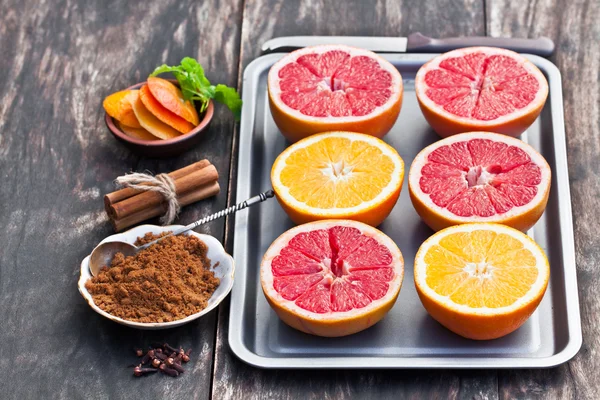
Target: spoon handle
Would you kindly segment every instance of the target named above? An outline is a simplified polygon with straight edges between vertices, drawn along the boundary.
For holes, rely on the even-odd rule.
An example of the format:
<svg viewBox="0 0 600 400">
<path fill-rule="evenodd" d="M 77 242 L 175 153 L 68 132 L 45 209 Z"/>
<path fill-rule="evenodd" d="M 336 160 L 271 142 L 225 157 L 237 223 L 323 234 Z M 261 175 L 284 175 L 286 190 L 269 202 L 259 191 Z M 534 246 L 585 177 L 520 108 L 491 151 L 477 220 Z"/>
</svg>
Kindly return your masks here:
<svg viewBox="0 0 600 400">
<path fill-rule="evenodd" d="M 274 197 L 275 194 L 273 190 L 269 190 L 242 202 L 210 215 L 192 223 L 175 231 L 168 235 L 155 240 L 139 247 L 140 250 L 148 247 L 167 237 L 175 236 L 193 229 L 201 225 L 231 214 L 249 207 L 255 204 L 263 202 L 270 198 Z"/>
</svg>

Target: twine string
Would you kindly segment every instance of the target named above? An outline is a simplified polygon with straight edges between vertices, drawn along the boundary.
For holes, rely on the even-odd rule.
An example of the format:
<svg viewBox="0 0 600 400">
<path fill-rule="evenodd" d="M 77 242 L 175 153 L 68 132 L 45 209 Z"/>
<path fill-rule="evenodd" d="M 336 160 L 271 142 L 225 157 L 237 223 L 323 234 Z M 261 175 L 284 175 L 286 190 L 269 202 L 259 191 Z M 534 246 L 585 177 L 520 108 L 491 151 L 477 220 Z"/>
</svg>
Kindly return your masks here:
<svg viewBox="0 0 600 400">
<path fill-rule="evenodd" d="M 159 174 L 155 176 L 148 173 L 130 173 L 116 178 L 115 183 L 121 187 L 126 187 L 142 191 L 155 191 L 162 195 L 167 205 L 167 210 L 164 215 L 160 218 L 160 223 L 165 226 L 172 223 L 179 213 L 181 206 L 177 198 L 175 183 L 173 179 L 166 174 Z"/>
</svg>

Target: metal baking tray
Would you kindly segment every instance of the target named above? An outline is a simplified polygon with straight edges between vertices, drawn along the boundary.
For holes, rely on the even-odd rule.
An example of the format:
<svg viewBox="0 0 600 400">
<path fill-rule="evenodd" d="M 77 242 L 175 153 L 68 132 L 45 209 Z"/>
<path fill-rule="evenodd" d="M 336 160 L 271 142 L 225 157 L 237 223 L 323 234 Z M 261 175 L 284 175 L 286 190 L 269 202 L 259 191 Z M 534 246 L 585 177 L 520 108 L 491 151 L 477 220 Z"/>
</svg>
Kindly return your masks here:
<svg viewBox="0 0 600 400">
<path fill-rule="evenodd" d="M 259 268 L 262 256 L 274 239 L 293 225 L 276 201 L 269 201 L 236 216 L 233 254 L 237 264 L 235 281 L 231 296 L 231 307 L 229 323 L 229 343 L 232 351 L 242 360 L 254 366 L 266 368 L 531 368 L 556 366 L 572 358 L 582 345 L 574 250 L 574 245 L 563 114 L 561 79 L 559 71 L 550 61 L 536 56 L 526 55 L 548 78 L 550 89 L 549 98 L 540 116 L 522 138 L 543 154 L 552 168 L 553 176 L 548 206 L 540 221 L 528 232 L 548 254 L 551 267 L 551 279 L 543 301 L 531 318 L 517 331 L 500 339 L 489 341 L 475 341 L 462 338 L 444 328 L 429 316 L 419 301 L 413 282 L 413 259 L 420 244 L 433 233 L 419 218 L 409 199 L 406 176 L 400 198 L 390 216 L 379 228 L 397 243 L 405 258 L 405 274 L 403 286 L 395 306 L 381 322 L 362 332 L 342 338 L 321 338 L 299 332 L 282 323 L 266 302 L 260 285 Z M 269 110 L 266 84 L 268 70 L 284 54 L 270 54 L 254 60 L 245 70 L 243 80 L 243 108 L 240 135 L 237 192 L 237 202 L 270 188 L 270 169 L 277 155 L 288 145 L 276 127 Z M 419 67 L 432 58 L 435 54 L 389 54 L 384 56 L 401 72 L 404 82 L 404 99 L 401 113 L 393 129 L 384 139 L 398 151 L 405 162 L 407 171 L 415 155 L 426 146 L 439 139 L 426 122 L 419 109 L 414 90 L 414 78 Z"/>
</svg>

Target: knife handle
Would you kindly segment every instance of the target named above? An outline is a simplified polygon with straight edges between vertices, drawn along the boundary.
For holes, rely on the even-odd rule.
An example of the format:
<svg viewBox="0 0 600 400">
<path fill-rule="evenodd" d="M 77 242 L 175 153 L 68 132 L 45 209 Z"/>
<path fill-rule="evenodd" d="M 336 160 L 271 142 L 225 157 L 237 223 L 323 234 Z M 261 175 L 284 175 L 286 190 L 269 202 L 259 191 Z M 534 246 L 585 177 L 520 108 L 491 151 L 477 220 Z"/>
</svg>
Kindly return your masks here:
<svg viewBox="0 0 600 400">
<path fill-rule="evenodd" d="M 484 37 L 462 37 L 439 39 L 431 38 L 423 35 L 418 32 L 408 35 L 407 52 L 424 53 L 441 53 L 463 47 L 480 46 L 500 47 L 521 53 L 529 53 L 545 57 L 549 57 L 554 51 L 555 46 L 553 41 L 549 38 L 545 37 L 534 39 L 504 38 Z"/>
</svg>

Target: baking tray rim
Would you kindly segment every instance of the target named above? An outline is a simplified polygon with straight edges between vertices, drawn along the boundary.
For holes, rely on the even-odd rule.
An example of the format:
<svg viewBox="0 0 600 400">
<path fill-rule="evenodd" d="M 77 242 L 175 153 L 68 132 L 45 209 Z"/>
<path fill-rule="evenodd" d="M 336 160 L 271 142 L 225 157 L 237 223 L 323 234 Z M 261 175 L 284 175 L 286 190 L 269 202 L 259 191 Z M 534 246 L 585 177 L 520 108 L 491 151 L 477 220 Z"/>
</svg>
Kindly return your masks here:
<svg viewBox="0 0 600 400">
<path fill-rule="evenodd" d="M 231 351 L 242 361 L 258 368 L 273 369 L 462 369 L 504 369 L 551 368 L 567 362 L 577 354 L 583 343 L 580 314 L 574 244 L 571 199 L 568 172 L 561 75 L 559 70 L 551 61 L 535 55 L 522 54 L 547 74 L 550 91 L 550 102 L 556 170 L 555 172 L 557 185 L 562 186 L 558 199 L 558 204 L 563 254 L 562 258 L 567 316 L 568 342 L 560 351 L 547 357 L 472 357 L 456 358 L 451 356 L 433 357 L 397 357 L 352 356 L 346 357 L 268 357 L 257 355 L 243 344 L 241 318 L 236 319 L 231 311 L 245 294 L 246 268 L 238 268 L 237 274 L 242 276 L 234 280 L 234 286 L 231 293 L 228 340 Z M 288 53 L 271 53 L 257 58 L 248 64 L 243 73 L 242 91 L 243 107 L 239 135 L 240 144 L 238 150 L 249 148 L 252 135 L 246 135 L 242 133 L 253 129 L 256 110 L 256 105 L 253 100 L 256 96 L 256 86 L 250 87 L 245 83 L 251 78 L 256 78 L 262 73 L 264 64 L 270 65 Z M 248 212 L 235 216 L 233 253 L 235 260 L 246 251 L 238 244 L 247 240 L 248 230 L 242 228 L 248 224 Z M 381 55 L 388 60 L 398 60 L 416 62 L 422 64 L 439 54 L 393 53 Z M 236 190 L 236 201 L 250 196 L 248 179 L 240 179 L 239 172 Z M 244 171 L 244 166 L 249 165 L 250 152 L 239 151 L 237 171 Z M 235 240 L 239 236 L 243 236 L 243 240 Z"/>
</svg>

